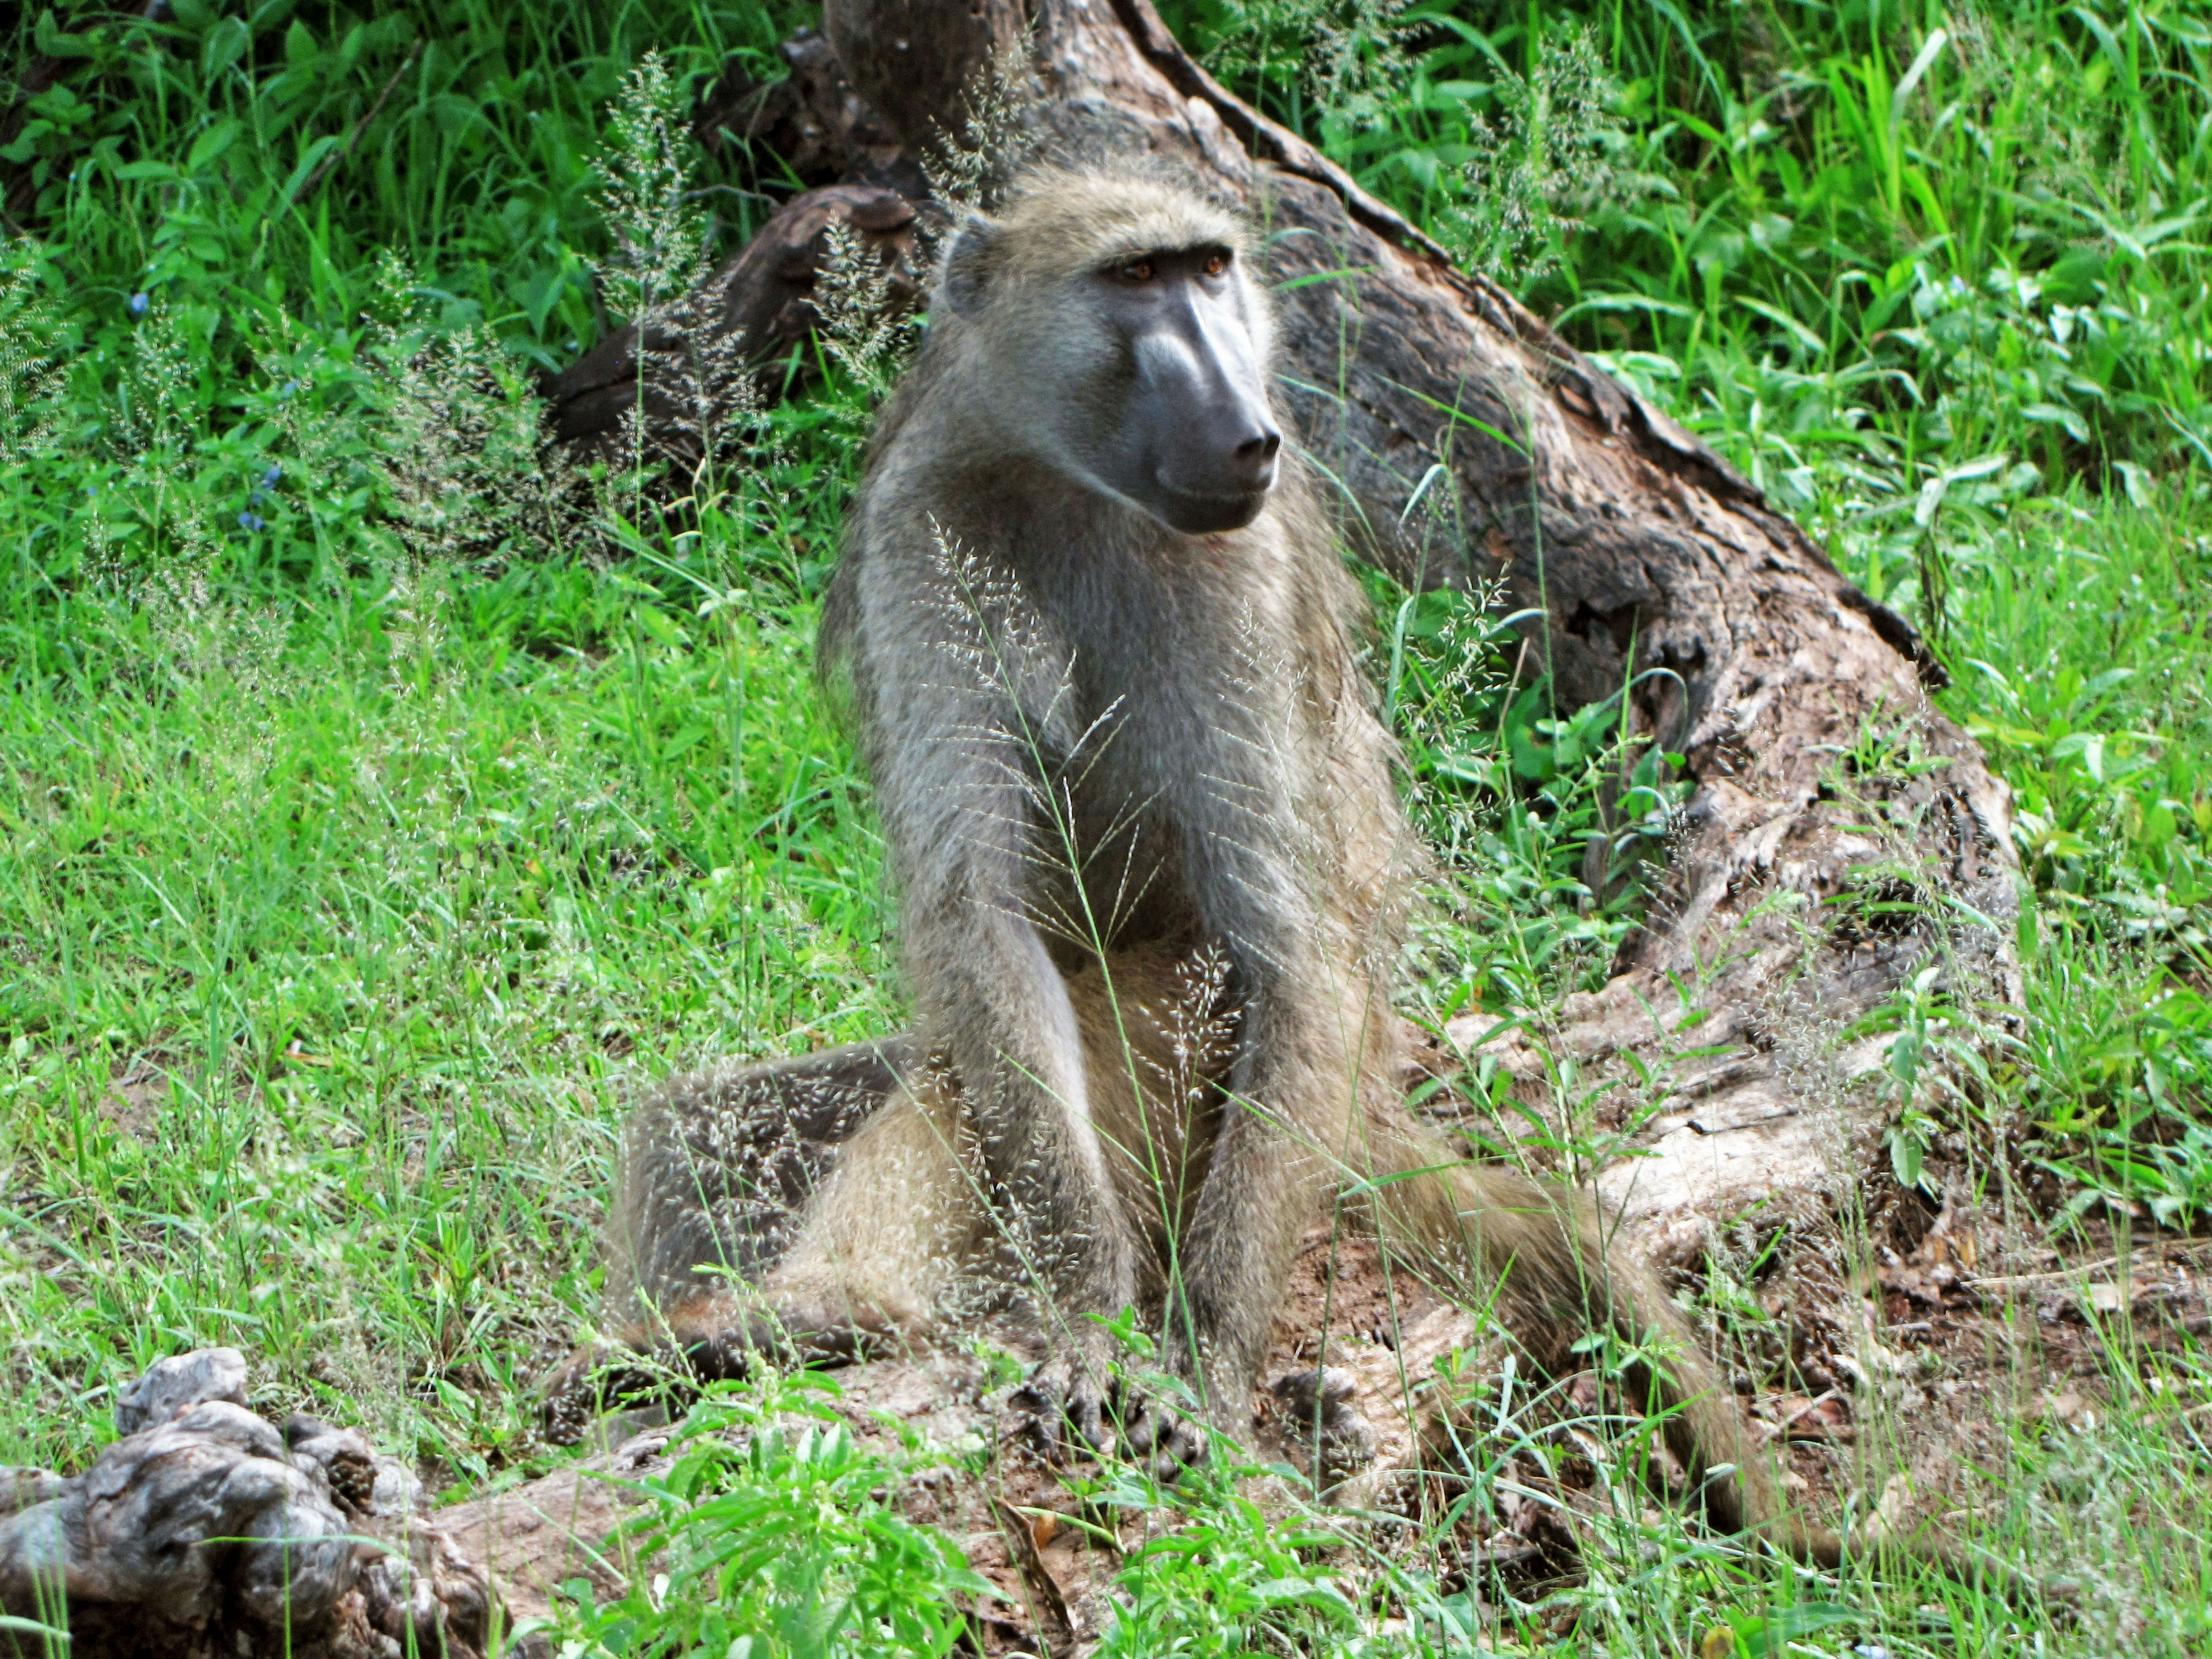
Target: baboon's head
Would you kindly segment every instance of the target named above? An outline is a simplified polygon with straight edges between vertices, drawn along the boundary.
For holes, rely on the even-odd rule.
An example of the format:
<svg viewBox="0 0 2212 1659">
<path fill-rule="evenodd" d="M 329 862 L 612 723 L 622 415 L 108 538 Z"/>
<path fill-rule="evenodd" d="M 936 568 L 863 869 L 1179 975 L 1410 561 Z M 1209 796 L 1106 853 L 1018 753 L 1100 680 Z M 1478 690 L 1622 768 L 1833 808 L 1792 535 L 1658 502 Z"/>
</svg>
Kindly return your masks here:
<svg viewBox="0 0 2212 1659">
<path fill-rule="evenodd" d="M 1257 517 L 1275 480 L 1281 436 L 1267 397 L 1273 327 L 1263 295 L 1247 270 L 1247 240 L 1238 220 L 1195 194 L 1150 180 L 1109 173 L 1045 170 L 1022 180 L 998 219 L 974 218 L 962 228 L 946 258 L 938 312 L 991 437 L 1188 534 L 1237 529 Z"/>
</svg>

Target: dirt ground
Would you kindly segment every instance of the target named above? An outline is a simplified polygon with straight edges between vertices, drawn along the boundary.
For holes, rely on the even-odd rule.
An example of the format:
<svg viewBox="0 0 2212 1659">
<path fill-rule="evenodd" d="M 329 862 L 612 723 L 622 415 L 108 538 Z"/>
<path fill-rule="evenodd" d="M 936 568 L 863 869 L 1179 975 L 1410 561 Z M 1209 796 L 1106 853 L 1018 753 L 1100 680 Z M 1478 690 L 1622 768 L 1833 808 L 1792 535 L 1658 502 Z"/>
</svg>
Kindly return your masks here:
<svg viewBox="0 0 2212 1659">
<path fill-rule="evenodd" d="M 2086 1426 L 2103 1408 L 2109 1349 L 2125 1346 L 2143 1359 L 2205 1334 L 2212 1304 L 2212 1245 L 2091 1231 L 2069 1253 L 1998 1239 L 1987 1218 L 1894 1190 L 1872 1197 L 1863 1269 L 1850 1271 L 1832 1228 L 1752 1242 L 1746 1316 L 1735 1321 L 1736 1381 L 1759 1432 L 1787 1443 L 1790 1487 L 1818 1514 L 1877 1503 L 1887 1522 L 1901 1522 L 1976 1502 L 1977 1471 L 2000 1468 L 2014 1422 L 2043 1418 Z M 1488 1469 L 1492 1501 L 1460 1518 L 1461 1589 L 1528 1595 L 1579 1571 L 1577 1530 L 1524 1492 L 1547 1495 L 1587 1516 L 1608 1501 L 1596 1468 L 1622 1443 L 1602 1421 L 1633 1416 L 1595 1372 L 1522 1384 L 1510 1443 L 1467 1433 L 1471 1401 L 1492 1413 L 1508 1344 L 1363 1245 L 1315 1230 L 1300 1253 L 1259 1389 L 1260 1459 L 1310 1472 L 1312 1449 L 1276 1384 L 1322 1364 L 1334 1368 L 1369 1459 L 1334 1489 L 1337 1506 L 1432 1518 L 1465 1491 L 1470 1457 Z M 889 1447 L 901 1434 L 968 1448 L 967 1456 L 910 1480 L 899 1500 L 910 1517 L 948 1530 L 999 1594 L 975 1607 L 987 1654 L 1065 1652 L 1099 1634 L 1103 1590 L 1126 1553 L 1164 1523 L 1162 1511 L 1133 1515 L 1087 1502 L 1080 1491 L 1097 1467 L 1062 1462 L 1038 1406 L 976 1353 L 940 1351 L 842 1372 L 838 1411 L 857 1434 Z M 441 1512 L 461 1547 L 487 1565 L 519 1616 L 542 1610 L 549 1588 L 582 1569 L 611 1581 L 620 1560 L 593 1567 L 571 1540 L 604 1537 L 624 1511 L 620 1480 L 661 1468 L 665 1430 L 647 1427 L 581 1464 L 518 1490 Z M 1289 1502 L 1288 1482 L 1261 1479 L 1251 1487 L 1264 1507 Z M 999 1331 L 1001 1349 L 1024 1358 L 1022 1338 Z M 1671 1470 L 1662 1452 L 1653 1470 L 1662 1486 Z"/>
</svg>

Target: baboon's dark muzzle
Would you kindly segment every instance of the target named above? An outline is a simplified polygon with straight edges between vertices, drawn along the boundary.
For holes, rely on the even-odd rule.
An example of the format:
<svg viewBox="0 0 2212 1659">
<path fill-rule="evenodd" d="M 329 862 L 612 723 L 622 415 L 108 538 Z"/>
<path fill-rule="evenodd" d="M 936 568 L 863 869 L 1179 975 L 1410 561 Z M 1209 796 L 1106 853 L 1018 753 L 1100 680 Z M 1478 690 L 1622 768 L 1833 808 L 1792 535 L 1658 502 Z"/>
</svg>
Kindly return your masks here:
<svg viewBox="0 0 2212 1659">
<path fill-rule="evenodd" d="M 1176 307 L 1140 356 L 1146 370 L 1144 396 L 1153 434 L 1149 481 L 1157 495 L 1146 503 L 1166 524 L 1184 533 L 1210 533 L 1241 527 L 1256 517 L 1276 479 L 1282 435 L 1273 418 L 1255 354 L 1241 318 L 1221 315 L 1214 306 L 1200 303 Z"/>
</svg>

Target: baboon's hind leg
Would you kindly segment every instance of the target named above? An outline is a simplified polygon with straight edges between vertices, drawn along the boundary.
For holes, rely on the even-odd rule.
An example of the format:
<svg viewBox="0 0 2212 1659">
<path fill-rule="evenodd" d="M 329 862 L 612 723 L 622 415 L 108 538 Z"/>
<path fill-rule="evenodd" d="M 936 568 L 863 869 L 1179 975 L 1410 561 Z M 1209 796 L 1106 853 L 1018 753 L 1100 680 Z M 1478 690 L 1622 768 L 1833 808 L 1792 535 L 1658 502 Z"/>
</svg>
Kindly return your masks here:
<svg viewBox="0 0 2212 1659">
<path fill-rule="evenodd" d="M 722 1067 L 671 1079 L 639 1105 L 627 1123 L 607 1230 L 606 1314 L 620 1328 L 686 1299 L 716 1280 L 757 1279 L 791 1247 L 800 1217 L 844 1147 L 899 1090 L 902 1075 L 921 1065 L 920 1044 L 908 1036 L 762 1065 Z"/>
<path fill-rule="evenodd" d="M 617 1354 L 664 1347 L 668 1316 L 711 1297 L 718 1287 L 756 1279 L 788 1251 L 805 1208 L 848 1141 L 900 1091 L 900 1079 L 921 1065 L 921 1046 L 909 1035 L 783 1060 L 719 1066 L 670 1079 L 637 1105 L 626 1123 L 605 1236 L 604 1323 L 618 1343 L 586 1345 L 555 1368 L 540 1385 L 549 1437 L 572 1441 L 603 1401 L 650 1387 L 641 1376 L 600 1375 Z"/>
<path fill-rule="evenodd" d="M 922 1075 L 890 1097 L 847 1143 L 804 1212 L 788 1249 L 756 1285 L 730 1285 L 666 1309 L 667 1328 L 696 1372 L 708 1377 L 740 1372 L 763 1348 L 810 1360 L 855 1359 L 894 1341 L 917 1337 L 944 1318 L 958 1315 L 964 1298 L 987 1279 L 988 1244 L 975 1149 L 957 1094 L 934 1076 Z"/>
</svg>

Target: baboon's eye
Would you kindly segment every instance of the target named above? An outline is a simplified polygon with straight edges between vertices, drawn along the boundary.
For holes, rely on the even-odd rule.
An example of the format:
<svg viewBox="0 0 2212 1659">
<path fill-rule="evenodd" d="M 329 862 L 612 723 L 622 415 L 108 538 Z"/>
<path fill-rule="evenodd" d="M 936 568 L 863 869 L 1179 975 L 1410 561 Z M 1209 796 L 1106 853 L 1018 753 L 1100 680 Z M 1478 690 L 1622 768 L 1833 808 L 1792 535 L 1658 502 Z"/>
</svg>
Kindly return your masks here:
<svg viewBox="0 0 2212 1659">
<path fill-rule="evenodd" d="M 1226 272 L 1229 263 L 1229 255 L 1223 252 L 1216 251 L 1207 256 L 1203 268 L 1205 276 L 1217 279 Z"/>
<path fill-rule="evenodd" d="M 1119 273 L 1123 279 L 1134 283 L 1144 283 L 1151 281 L 1155 274 L 1152 262 L 1148 259 L 1141 259 L 1130 262 L 1122 266 Z"/>
</svg>

